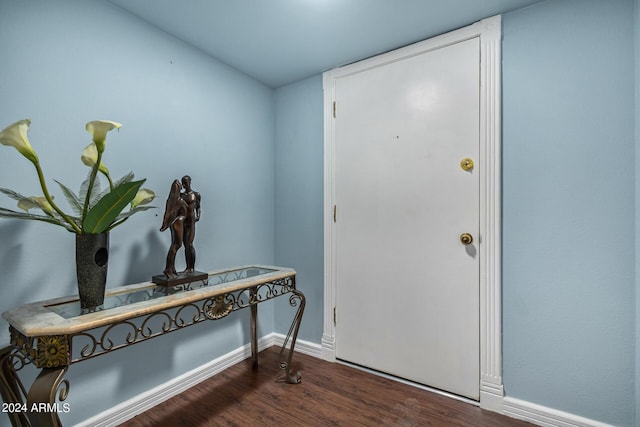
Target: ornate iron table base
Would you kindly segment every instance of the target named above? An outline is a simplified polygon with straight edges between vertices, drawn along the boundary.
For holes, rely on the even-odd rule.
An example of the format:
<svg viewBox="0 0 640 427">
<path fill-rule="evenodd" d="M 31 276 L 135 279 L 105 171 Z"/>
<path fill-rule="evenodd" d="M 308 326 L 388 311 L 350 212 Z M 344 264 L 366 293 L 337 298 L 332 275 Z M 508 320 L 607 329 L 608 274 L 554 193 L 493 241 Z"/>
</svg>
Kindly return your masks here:
<svg viewBox="0 0 640 427">
<path fill-rule="evenodd" d="M 61 333 L 48 335 L 32 334 L 17 327 L 12 321 L 12 311 L 3 315 L 10 322 L 11 345 L 0 350 L 0 394 L 4 403 L 2 409 L 8 415 L 13 427 L 62 427 L 58 413 L 69 411 L 69 404 L 64 402 L 70 390 L 70 382 L 63 377 L 71 364 L 95 357 L 208 320 L 220 319 L 235 311 L 250 307 L 251 357 L 253 367 L 258 368 L 258 345 L 257 328 L 259 303 L 290 293 L 289 305 L 297 308 L 292 323 L 280 351 L 280 367 L 284 372 L 284 382 L 295 384 L 301 381 L 300 372 L 291 373 L 291 363 L 305 306 L 305 295 L 295 288 L 295 274 L 293 270 L 274 267 L 249 267 L 223 273 L 227 275 L 236 272 L 236 278 L 222 279 L 215 283 L 203 283 L 197 286 L 188 286 L 170 293 L 172 304 L 166 304 L 167 288 L 149 286 L 131 289 L 135 292 L 120 293 L 115 296 L 124 301 L 115 307 L 130 307 L 132 315 L 123 317 L 115 308 L 113 319 L 102 320 L 100 324 L 91 320 L 102 314 L 99 319 L 104 319 L 105 311 L 83 315 L 89 328 L 82 328 L 77 316 L 68 313 L 69 308 L 42 304 L 44 308 L 56 307 L 57 312 L 68 319 L 74 319 L 60 328 Z M 27 392 L 17 373 L 30 362 L 42 369 Z M 149 298 L 139 303 L 141 290 L 147 293 Z M 127 334 L 113 332 L 117 327 L 129 329 Z M 209 280 L 220 279 L 220 274 L 211 274 Z M 33 305 L 28 305 L 29 312 L 33 312 Z M 236 281 L 240 281 L 240 285 L 232 286 Z M 141 304 L 137 313 L 136 304 Z M 134 302 L 126 301 L 130 296 Z M 48 312 L 44 315 L 50 317 L 52 313 Z"/>
</svg>

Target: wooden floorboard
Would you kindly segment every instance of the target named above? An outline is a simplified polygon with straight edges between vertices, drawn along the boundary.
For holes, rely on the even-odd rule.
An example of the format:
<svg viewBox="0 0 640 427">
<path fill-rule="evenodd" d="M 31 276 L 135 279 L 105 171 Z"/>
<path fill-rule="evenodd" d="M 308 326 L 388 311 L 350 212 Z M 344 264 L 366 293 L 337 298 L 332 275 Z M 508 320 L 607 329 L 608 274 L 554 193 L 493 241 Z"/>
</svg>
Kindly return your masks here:
<svg viewBox="0 0 640 427">
<path fill-rule="evenodd" d="M 294 354 L 293 369 L 302 372 L 302 382 L 298 384 L 287 384 L 282 381 L 282 372 L 278 366 L 279 348 L 272 347 L 260 353 L 260 367 L 255 371 L 248 360 L 242 362 L 120 425 L 127 427 L 198 427 L 221 426 L 432 426 L 464 426 L 483 427 L 532 426 L 528 423 L 483 410 L 476 406 L 337 363 L 332 363 L 298 353 Z"/>
</svg>

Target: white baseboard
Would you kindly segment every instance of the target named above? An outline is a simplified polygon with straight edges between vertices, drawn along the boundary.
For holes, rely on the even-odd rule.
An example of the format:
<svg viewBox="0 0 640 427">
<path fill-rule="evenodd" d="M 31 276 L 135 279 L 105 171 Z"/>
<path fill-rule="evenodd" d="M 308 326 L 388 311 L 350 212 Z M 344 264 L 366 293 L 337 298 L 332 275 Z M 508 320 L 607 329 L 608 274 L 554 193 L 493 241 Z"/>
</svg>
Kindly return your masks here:
<svg viewBox="0 0 640 427">
<path fill-rule="evenodd" d="M 508 397 L 503 398 L 503 414 L 515 418 L 527 421 L 543 427 L 611 427 L 611 425 L 550 408 L 519 399 Z"/>
<path fill-rule="evenodd" d="M 335 352 L 335 337 L 325 334 L 324 334 L 322 338 L 321 346 L 322 354 L 322 359 L 326 361 L 332 362 L 336 362 Z"/>
<path fill-rule="evenodd" d="M 307 341 L 301 340 L 296 341 L 295 351 L 303 354 L 322 359 L 322 349 L 321 345 Z M 274 341 L 274 345 L 281 347 L 284 343 L 285 335 L 276 333 L 273 334 Z"/>
<path fill-rule="evenodd" d="M 250 344 L 247 344 L 150 390 L 126 401 L 76 425 L 73 427 L 115 427 L 128 420 L 175 396 L 226 369 L 251 356 Z M 518 399 L 509 397 L 503 397 L 501 405 L 497 404 L 492 410 L 513 418 L 524 420 L 543 427 L 612 427 L 608 424 L 600 422 Z M 321 359 L 325 359 L 322 345 L 302 340 L 297 340 L 295 350 L 300 353 Z M 259 351 L 275 345 L 282 346 L 285 336 L 281 334 L 272 333 L 259 339 L 258 343 Z"/>
<path fill-rule="evenodd" d="M 250 343 L 205 364 L 128 400 L 74 426 L 75 427 L 115 427 L 128 420 L 177 395 L 224 370 L 250 357 L 251 353 Z M 315 357 L 321 357 L 321 345 L 297 339 L 295 351 Z M 272 333 L 259 339 L 258 344 L 259 351 L 275 345 L 281 346 L 284 341 L 285 336 L 280 334 Z"/>
<path fill-rule="evenodd" d="M 504 388 L 502 384 L 502 380 L 496 381 L 491 381 L 492 377 L 487 379 L 482 378 L 480 384 L 480 407 L 483 409 L 499 413 L 503 413 L 504 395 Z"/>
</svg>

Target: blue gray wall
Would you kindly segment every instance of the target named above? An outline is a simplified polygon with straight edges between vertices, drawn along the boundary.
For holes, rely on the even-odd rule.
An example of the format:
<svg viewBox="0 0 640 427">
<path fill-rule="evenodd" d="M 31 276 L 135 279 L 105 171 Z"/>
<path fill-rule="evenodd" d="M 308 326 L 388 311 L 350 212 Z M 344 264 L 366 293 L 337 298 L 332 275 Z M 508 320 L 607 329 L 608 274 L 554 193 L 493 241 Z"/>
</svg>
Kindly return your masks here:
<svg viewBox="0 0 640 427">
<path fill-rule="evenodd" d="M 93 119 L 111 119 L 125 124 L 120 131 L 109 133 L 104 162 L 117 177 L 133 170 L 138 177 L 147 177 L 147 186 L 158 192 L 157 211 L 139 214 L 112 232 L 108 287 L 146 280 L 162 271 L 170 235 L 158 232 L 171 180 L 190 173 L 194 188 L 203 195 L 203 216 L 196 234 L 197 268 L 207 270 L 241 264 L 274 262 L 274 140 L 275 124 L 274 91 L 103 1 L 22 1 L 0 0 L 0 50 L 3 59 L 0 68 L 0 128 L 25 117 L 33 118 L 30 140 L 38 152 L 56 200 L 64 200 L 53 179 L 77 189 L 88 170 L 79 160 L 80 153 L 91 140 L 83 125 Z M 81 421 L 249 342 L 247 312 L 239 312 L 222 321 L 210 322 L 72 367 L 67 376 L 71 380 L 70 413 L 62 416 L 66 426 Z M 44 223 L 17 222 L 4 219 L 0 223 L 0 311 L 32 301 L 75 293 L 74 235 Z M 40 193 L 32 166 L 11 147 L 0 146 L 0 185 L 31 195 Z M 263 336 L 273 331 L 273 306 L 262 304 L 260 330 Z M 0 322 L 0 343 L 7 343 L 6 322 Z M 0 206 L 13 206 L 13 201 L 2 196 Z"/>
<path fill-rule="evenodd" d="M 636 396 L 636 426 L 640 426 L 640 331 L 638 328 L 640 312 L 640 274 L 640 256 L 640 235 L 638 227 L 640 223 L 640 166 L 640 128 L 640 26 L 640 0 L 634 0 L 635 58 L 635 67 L 634 71 L 635 83 L 635 104 L 636 154 L 635 158 L 636 170 L 636 296 L 636 317 L 635 321 L 636 331 L 636 364 L 635 368 Z"/>
<path fill-rule="evenodd" d="M 633 1 L 567 0 L 546 2 L 505 15 L 503 30 L 503 367 L 507 395 L 617 425 L 632 425 L 634 419 L 635 249 L 635 190 L 633 20 Z"/>
<path fill-rule="evenodd" d="M 277 264 L 291 266 L 296 269 L 298 287 L 305 295 L 308 301 L 300 332 L 301 339 L 319 343 L 323 332 L 324 293 L 323 270 L 323 173 L 323 110 L 322 77 L 316 76 L 281 88 L 276 91 L 276 133 L 275 166 L 276 190 L 276 238 L 275 255 Z M 286 334 L 291 321 L 291 310 L 285 307 L 286 301 L 276 300 L 276 331 Z"/>
</svg>

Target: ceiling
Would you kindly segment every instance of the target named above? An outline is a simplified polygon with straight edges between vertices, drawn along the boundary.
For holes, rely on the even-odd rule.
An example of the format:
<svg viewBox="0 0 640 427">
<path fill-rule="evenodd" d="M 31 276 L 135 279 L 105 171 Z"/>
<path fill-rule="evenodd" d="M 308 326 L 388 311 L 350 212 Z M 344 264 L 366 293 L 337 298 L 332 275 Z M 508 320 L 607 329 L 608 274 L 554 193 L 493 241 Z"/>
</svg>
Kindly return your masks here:
<svg viewBox="0 0 640 427">
<path fill-rule="evenodd" d="M 536 3 L 541 0 L 108 0 L 112 3 L 155 26 L 273 88 L 297 81 L 335 67 L 362 59 L 473 23 L 483 18 L 507 12 Z"/>
</svg>

